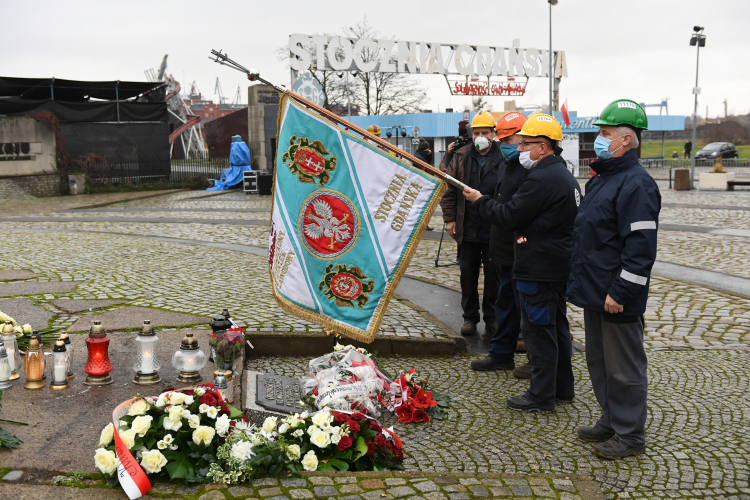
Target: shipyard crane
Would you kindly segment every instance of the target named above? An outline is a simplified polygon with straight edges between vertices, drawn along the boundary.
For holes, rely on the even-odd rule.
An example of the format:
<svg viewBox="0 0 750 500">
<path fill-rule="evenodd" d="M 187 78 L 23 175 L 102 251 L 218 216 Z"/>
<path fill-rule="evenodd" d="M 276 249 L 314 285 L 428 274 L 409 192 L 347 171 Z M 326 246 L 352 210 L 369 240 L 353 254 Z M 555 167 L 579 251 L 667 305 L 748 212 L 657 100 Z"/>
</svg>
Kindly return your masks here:
<svg viewBox="0 0 750 500">
<path fill-rule="evenodd" d="M 220 105 L 226 103 L 224 102 L 228 100 L 228 98 L 224 97 L 221 87 L 219 78 L 217 76 L 216 81 L 215 89 L 214 93 L 219 95 L 219 103 Z"/>
<path fill-rule="evenodd" d="M 661 102 L 657 104 L 651 104 L 639 103 L 641 107 L 645 108 L 648 107 L 659 107 L 660 109 L 660 116 L 662 113 L 662 109 L 663 107 L 666 112 L 667 117 L 668 115 L 668 107 L 667 102 L 669 99 L 668 97 L 664 97 Z"/>
</svg>

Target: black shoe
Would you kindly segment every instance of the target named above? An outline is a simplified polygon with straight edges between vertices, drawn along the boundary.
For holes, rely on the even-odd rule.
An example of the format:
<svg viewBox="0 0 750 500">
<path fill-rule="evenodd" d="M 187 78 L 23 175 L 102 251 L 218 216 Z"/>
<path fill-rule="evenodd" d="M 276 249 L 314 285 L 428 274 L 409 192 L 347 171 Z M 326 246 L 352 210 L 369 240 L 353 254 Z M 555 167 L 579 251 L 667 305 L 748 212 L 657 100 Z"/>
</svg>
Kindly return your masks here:
<svg viewBox="0 0 750 500">
<path fill-rule="evenodd" d="M 477 331 L 477 329 L 476 324 L 470 321 L 466 321 L 461 328 L 460 333 L 461 335 L 466 336 L 471 336 L 476 335 Z"/>
<path fill-rule="evenodd" d="M 570 404 L 574 402 L 575 398 L 575 396 L 571 396 L 573 397 L 556 397 L 556 403 L 561 404 Z"/>
<path fill-rule="evenodd" d="M 434 228 L 433 228 L 429 226 L 427 226 L 426 229 L 426 231 L 434 231 Z"/>
<path fill-rule="evenodd" d="M 531 379 L 532 371 L 532 367 L 531 363 L 526 363 L 525 365 L 515 368 L 512 373 L 515 377 L 523 379 Z"/>
<path fill-rule="evenodd" d="M 494 322 L 488 325 L 485 325 L 485 334 L 490 338 L 494 337 L 498 330 L 498 325 Z"/>
<path fill-rule="evenodd" d="M 615 435 L 607 441 L 594 446 L 594 452 L 596 455 L 606 459 L 621 459 L 630 456 L 639 455 L 644 453 L 646 448 L 645 444 L 636 446 L 629 445 L 623 442 L 619 436 Z"/>
<path fill-rule="evenodd" d="M 512 370 L 513 370 L 516 364 L 512 361 L 508 363 L 505 363 L 487 356 L 487 357 L 477 360 L 472 361 L 470 364 L 471 369 L 478 371 Z"/>
<path fill-rule="evenodd" d="M 592 426 L 582 426 L 577 428 L 577 434 L 580 439 L 591 442 L 603 442 L 608 440 L 614 436 L 615 434 L 613 430 L 607 430 L 597 425 Z"/>
<path fill-rule="evenodd" d="M 506 401 L 507 406 L 511 409 L 526 412 L 551 412 L 555 410 L 555 405 L 545 406 L 536 404 L 526 399 L 525 396 L 515 396 L 513 397 L 509 397 Z"/>
</svg>

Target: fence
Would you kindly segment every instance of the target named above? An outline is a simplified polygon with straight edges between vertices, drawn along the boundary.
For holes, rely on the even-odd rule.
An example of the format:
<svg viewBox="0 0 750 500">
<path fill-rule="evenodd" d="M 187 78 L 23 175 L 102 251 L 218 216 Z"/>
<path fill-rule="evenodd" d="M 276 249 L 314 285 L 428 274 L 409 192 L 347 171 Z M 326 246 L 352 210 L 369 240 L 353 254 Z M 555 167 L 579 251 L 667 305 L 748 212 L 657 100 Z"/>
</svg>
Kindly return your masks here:
<svg viewBox="0 0 750 500">
<path fill-rule="evenodd" d="M 645 158 L 641 158 L 640 161 L 643 167 L 651 174 L 654 179 L 661 180 L 669 180 L 671 177 L 671 171 L 677 169 L 689 169 L 691 165 L 691 160 L 687 159 L 667 159 L 657 158 L 653 159 Z M 722 165 L 725 171 L 734 172 L 737 178 L 750 178 L 750 159 L 722 159 Z M 590 177 L 591 173 L 589 164 L 593 159 L 583 159 L 576 161 L 567 161 L 568 167 L 574 174 L 577 178 L 586 179 Z M 700 173 L 709 172 L 714 168 L 715 160 L 697 160 L 695 169 L 696 181 Z"/>
</svg>

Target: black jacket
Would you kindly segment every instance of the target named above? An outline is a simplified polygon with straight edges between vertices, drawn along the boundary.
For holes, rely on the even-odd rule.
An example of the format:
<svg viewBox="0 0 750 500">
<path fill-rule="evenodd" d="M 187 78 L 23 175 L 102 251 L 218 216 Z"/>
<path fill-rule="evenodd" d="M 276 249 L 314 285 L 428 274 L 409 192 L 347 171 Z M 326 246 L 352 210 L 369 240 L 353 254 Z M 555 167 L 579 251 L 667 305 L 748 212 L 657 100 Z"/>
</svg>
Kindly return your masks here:
<svg viewBox="0 0 750 500">
<path fill-rule="evenodd" d="M 513 230 L 515 239 L 514 249 L 513 278 L 522 280 L 546 282 L 567 282 L 570 271 L 573 226 L 581 198 L 580 187 L 561 157 L 553 155 L 544 158 L 527 173 L 516 193 L 507 204 L 499 204 L 487 196 L 482 196 L 476 203 L 486 219 L 506 230 Z"/>
<path fill-rule="evenodd" d="M 502 266 L 510 267 L 513 265 L 514 253 L 513 249 L 515 241 L 513 230 L 506 230 L 499 226 L 493 224 L 491 227 L 489 249 L 489 261 L 497 267 Z M 509 162 L 506 161 L 505 168 L 500 171 L 500 179 L 497 185 L 494 195 L 494 201 L 500 204 L 508 203 L 517 191 L 528 171 L 519 164 L 518 156 Z M 486 217 L 485 213 L 479 212 L 482 217 Z"/>
<path fill-rule="evenodd" d="M 594 161 L 591 166 L 597 174 L 587 182 L 585 195 L 575 222 L 571 273 L 568 285 L 567 297 L 570 302 L 583 308 L 603 312 L 607 294 L 624 307 L 621 317 L 637 317 L 645 312 L 649 287 L 651 269 L 656 258 L 658 220 L 661 204 L 661 198 L 657 184 L 639 163 L 636 151 L 630 150 L 621 157 Z"/>
</svg>

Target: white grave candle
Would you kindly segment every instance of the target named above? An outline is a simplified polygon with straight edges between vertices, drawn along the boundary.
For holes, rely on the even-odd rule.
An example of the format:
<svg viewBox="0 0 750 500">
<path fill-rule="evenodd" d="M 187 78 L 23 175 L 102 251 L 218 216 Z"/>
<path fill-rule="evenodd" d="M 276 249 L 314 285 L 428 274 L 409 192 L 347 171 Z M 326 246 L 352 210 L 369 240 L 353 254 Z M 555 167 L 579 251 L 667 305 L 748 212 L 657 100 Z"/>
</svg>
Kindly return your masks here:
<svg viewBox="0 0 750 500">
<path fill-rule="evenodd" d="M 7 353 L 10 370 L 12 372 L 16 369 L 15 363 L 15 353 L 12 347 L 7 347 L 6 350 Z"/>
<path fill-rule="evenodd" d="M 54 373 L 53 377 L 55 382 L 62 382 L 67 381 L 67 367 L 65 363 L 61 364 L 55 364 L 54 369 Z"/>
<path fill-rule="evenodd" d="M 145 374 L 149 374 L 154 372 L 154 366 L 152 354 L 150 350 L 144 350 L 142 354 L 141 373 Z"/>
</svg>

